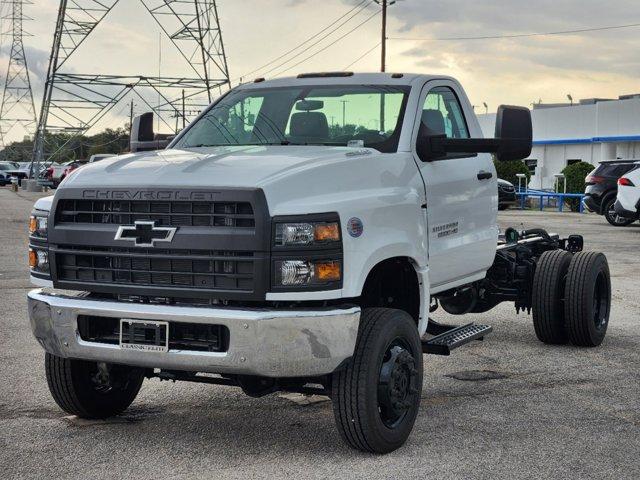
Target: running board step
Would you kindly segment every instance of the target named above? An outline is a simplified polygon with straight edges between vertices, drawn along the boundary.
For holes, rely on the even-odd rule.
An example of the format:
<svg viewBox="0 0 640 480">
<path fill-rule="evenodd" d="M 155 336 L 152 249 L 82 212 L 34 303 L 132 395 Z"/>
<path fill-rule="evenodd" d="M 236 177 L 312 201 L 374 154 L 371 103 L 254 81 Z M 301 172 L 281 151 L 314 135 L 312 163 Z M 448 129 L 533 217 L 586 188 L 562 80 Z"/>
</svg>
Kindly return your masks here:
<svg viewBox="0 0 640 480">
<path fill-rule="evenodd" d="M 422 347 L 423 353 L 441 355 L 450 355 L 450 351 L 474 340 L 481 340 L 484 336 L 492 331 L 492 326 L 470 323 L 469 324 L 452 328 L 428 340 L 422 340 Z"/>
</svg>

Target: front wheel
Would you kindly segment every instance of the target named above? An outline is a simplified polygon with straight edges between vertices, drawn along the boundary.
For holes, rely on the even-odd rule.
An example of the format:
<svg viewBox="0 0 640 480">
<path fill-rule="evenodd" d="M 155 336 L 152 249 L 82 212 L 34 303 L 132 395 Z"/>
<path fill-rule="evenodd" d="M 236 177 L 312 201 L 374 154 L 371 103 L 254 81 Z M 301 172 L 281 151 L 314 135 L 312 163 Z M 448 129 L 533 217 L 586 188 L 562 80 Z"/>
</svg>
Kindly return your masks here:
<svg viewBox="0 0 640 480">
<path fill-rule="evenodd" d="M 334 374 L 332 381 L 332 398 L 335 421 L 342 437 L 351 447 L 365 452 L 388 453 L 403 445 L 411 432 L 419 409 L 423 370 L 422 363 L 422 347 L 415 323 L 411 316 L 404 311 L 382 308 L 363 309 L 354 355 L 347 367 Z"/>
<path fill-rule="evenodd" d="M 89 419 L 101 419 L 120 414 L 131 404 L 137 395 L 144 379 L 144 369 L 112 364 L 92 362 L 63 358 L 46 353 L 45 362 L 46 375 L 50 391 L 54 399 L 61 409 L 70 414 Z"/>
<path fill-rule="evenodd" d="M 616 198 L 614 197 L 606 201 L 603 209 L 603 213 L 606 219 L 611 225 L 620 227 L 629 225 L 635 221 L 631 218 L 626 218 L 621 216 L 616 213 L 614 207 Z"/>
</svg>

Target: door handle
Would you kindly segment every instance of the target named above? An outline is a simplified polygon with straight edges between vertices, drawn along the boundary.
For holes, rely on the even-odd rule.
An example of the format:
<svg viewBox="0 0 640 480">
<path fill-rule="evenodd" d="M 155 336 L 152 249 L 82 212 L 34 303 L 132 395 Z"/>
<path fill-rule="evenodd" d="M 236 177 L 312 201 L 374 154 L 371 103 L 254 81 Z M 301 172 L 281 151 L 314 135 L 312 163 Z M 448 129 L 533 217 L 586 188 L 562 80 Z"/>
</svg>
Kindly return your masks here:
<svg viewBox="0 0 640 480">
<path fill-rule="evenodd" d="M 477 177 L 478 180 L 483 180 L 492 178 L 493 176 L 492 172 L 483 171 L 479 171 L 481 172 L 478 172 Z"/>
</svg>

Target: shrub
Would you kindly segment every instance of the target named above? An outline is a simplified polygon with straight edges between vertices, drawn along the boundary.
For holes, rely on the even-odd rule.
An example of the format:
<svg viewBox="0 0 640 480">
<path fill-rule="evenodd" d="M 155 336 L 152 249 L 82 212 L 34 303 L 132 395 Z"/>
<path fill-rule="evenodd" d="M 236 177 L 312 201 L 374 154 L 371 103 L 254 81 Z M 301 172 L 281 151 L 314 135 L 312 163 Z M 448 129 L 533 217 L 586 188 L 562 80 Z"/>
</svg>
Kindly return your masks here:
<svg viewBox="0 0 640 480">
<path fill-rule="evenodd" d="M 528 185 L 531 175 L 529 169 L 525 163 L 521 160 L 513 161 L 500 161 L 494 160 L 494 164 L 497 172 L 498 178 L 508 181 L 515 185 L 517 188 L 518 184 L 518 179 L 515 175 L 521 173 L 526 175 Z"/>
<path fill-rule="evenodd" d="M 569 165 L 563 169 L 561 173 L 565 175 L 567 191 L 567 193 L 583 193 L 585 186 L 585 177 L 595 168 L 592 164 L 580 161 Z M 578 211 L 579 207 L 579 199 L 571 199 L 567 201 L 570 206 L 572 211 Z"/>
</svg>

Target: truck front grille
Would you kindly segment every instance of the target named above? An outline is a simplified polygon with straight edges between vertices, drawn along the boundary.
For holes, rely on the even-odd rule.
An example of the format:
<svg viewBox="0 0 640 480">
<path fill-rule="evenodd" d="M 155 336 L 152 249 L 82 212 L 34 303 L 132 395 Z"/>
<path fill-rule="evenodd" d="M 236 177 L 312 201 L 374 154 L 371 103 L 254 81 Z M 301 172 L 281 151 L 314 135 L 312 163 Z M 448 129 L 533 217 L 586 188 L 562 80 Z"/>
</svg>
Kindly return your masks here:
<svg viewBox="0 0 640 480">
<path fill-rule="evenodd" d="M 253 252 L 222 251 L 139 249 L 59 246 L 55 253 L 57 278 L 62 281 L 89 283 L 110 284 L 216 290 L 244 291 L 251 292 L 254 288 L 254 257 Z"/>
<path fill-rule="evenodd" d="M 135 200 L 129 201 L 107 200 L 64 199 L 59 202 L 56 217 L 58 223 L 66 223 L 131 225 L 140 220 L 154 220 L 158 226 L 230 227 L 239 228 L 255 228 L 254 212 L 250 202 L 204 202 L 182 201 L 153 201 Z"/>
<path fill-rule="evenodd" d="M 264 300 L 269 281 L 271 220 L 263 190 L 250 188 L 112 188 L 105 184 L 105 188 L 59 188 L 54 199 L 48 234 L 52 280 L 56 288 L 135 297 L 166 298 L 196 298 L 214 302 Z M 130 227 L 141 221 L 151 222 L 155 228 L 171 227 L 175 230 L 169 239 L 149 247 L 136 246 L 139 242 L 131 237 L 119 237 L 120 227 Z"/>
</svg>

